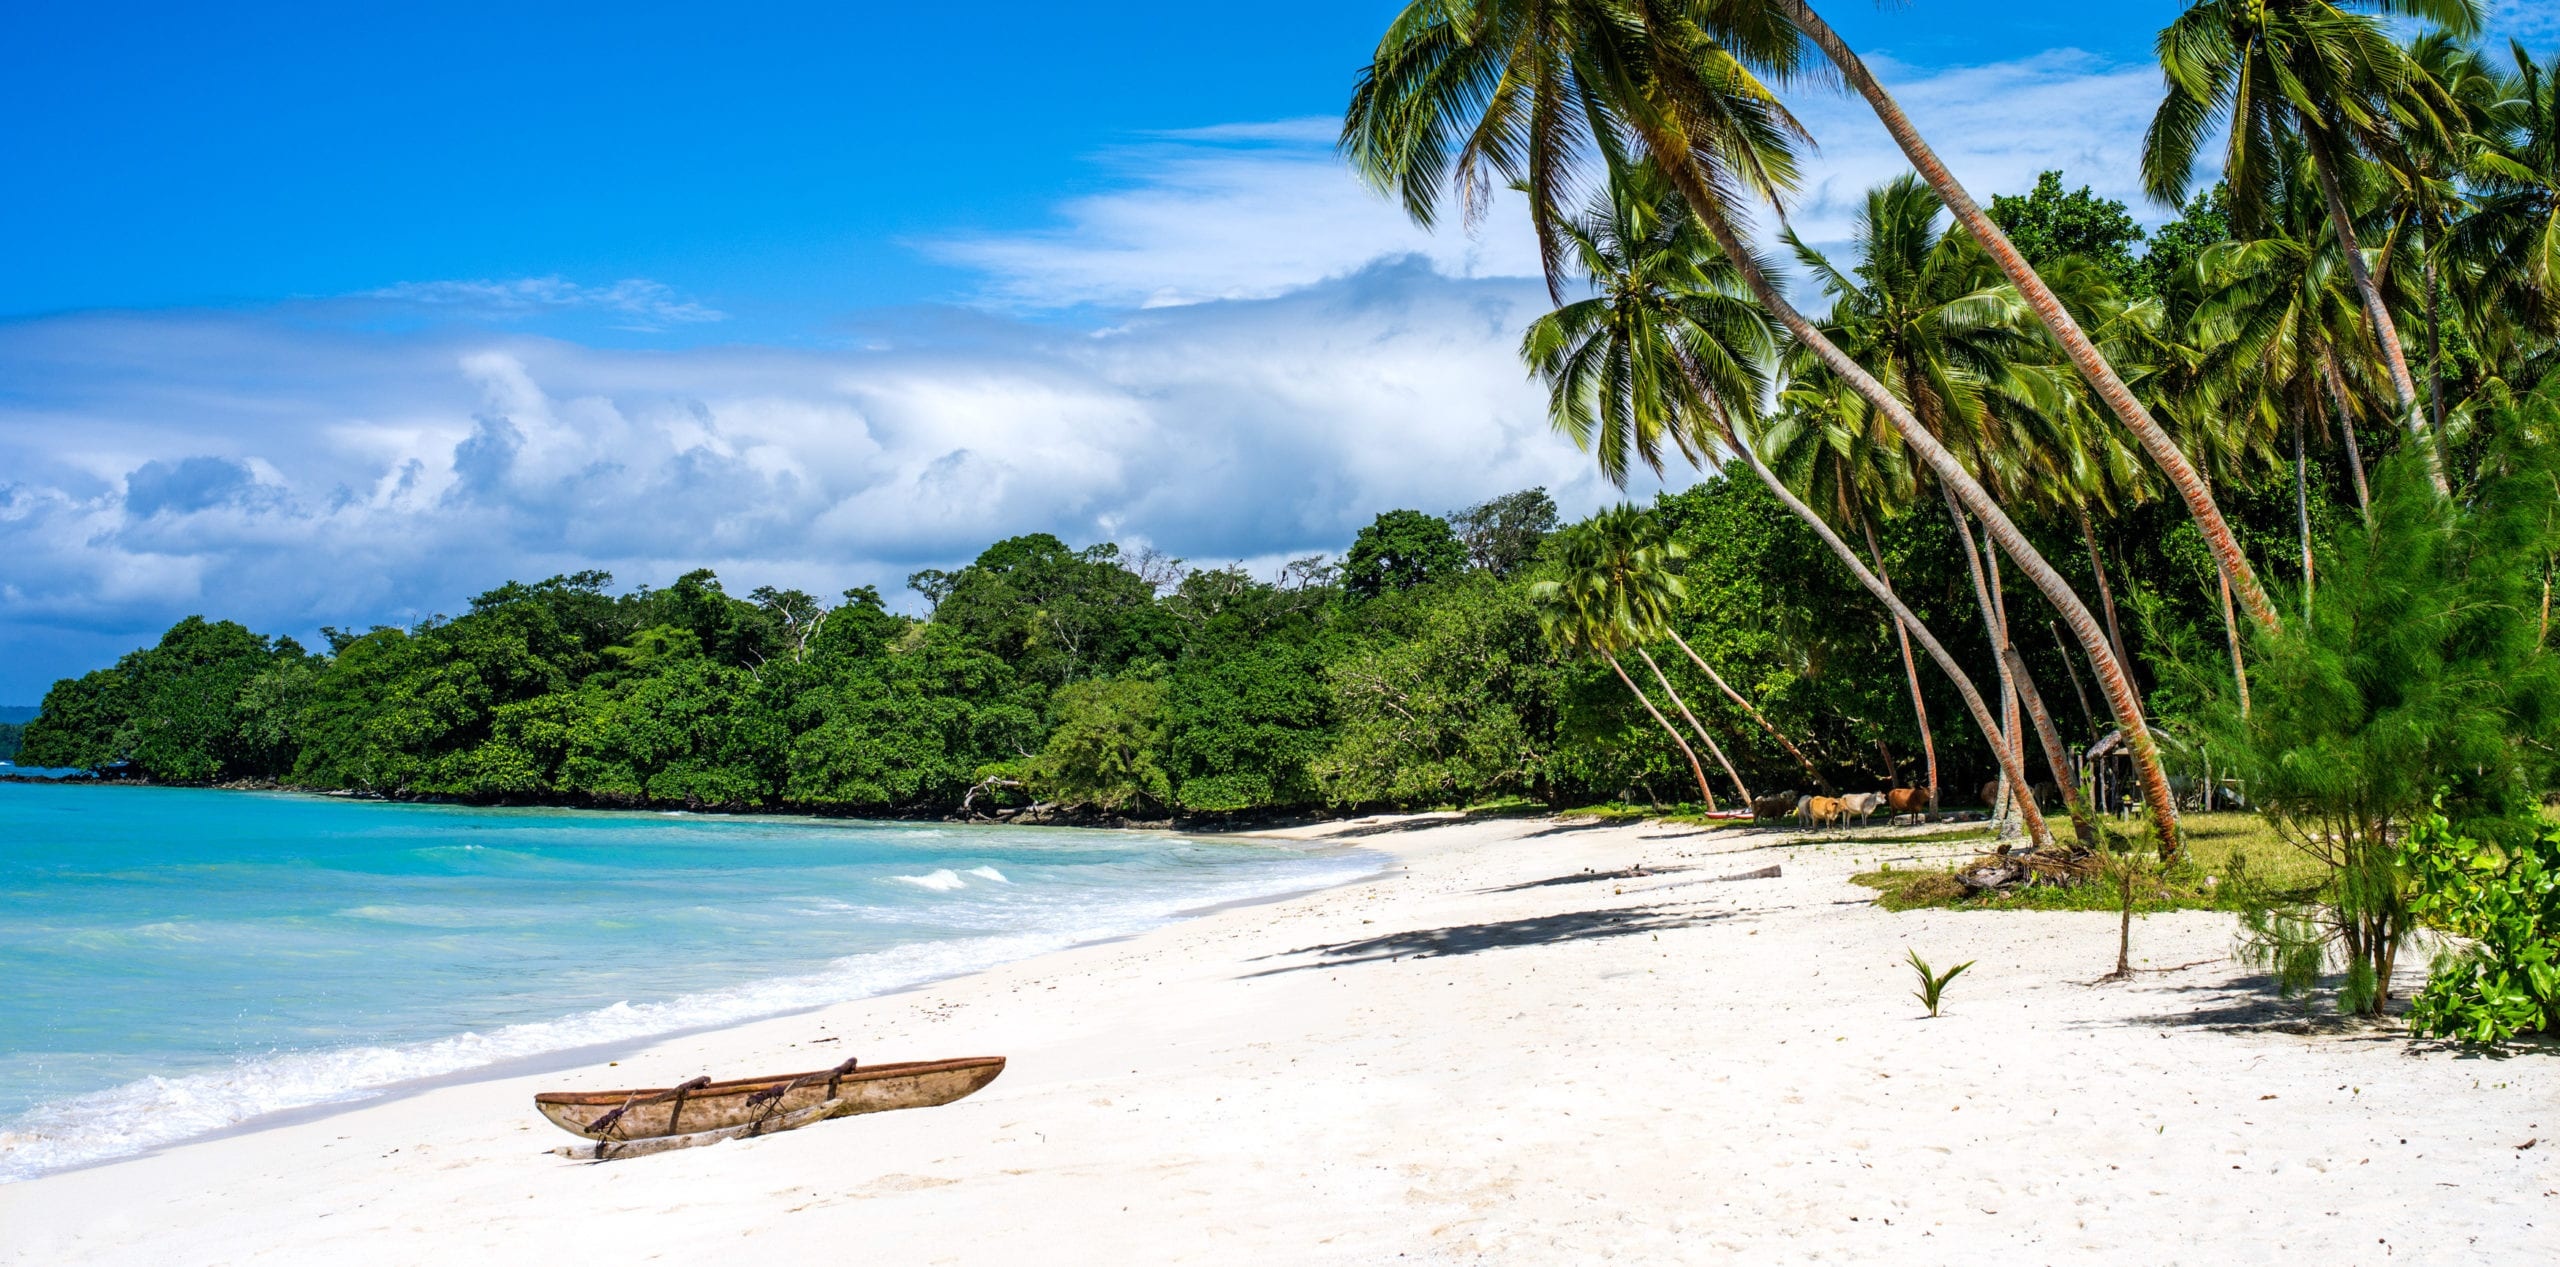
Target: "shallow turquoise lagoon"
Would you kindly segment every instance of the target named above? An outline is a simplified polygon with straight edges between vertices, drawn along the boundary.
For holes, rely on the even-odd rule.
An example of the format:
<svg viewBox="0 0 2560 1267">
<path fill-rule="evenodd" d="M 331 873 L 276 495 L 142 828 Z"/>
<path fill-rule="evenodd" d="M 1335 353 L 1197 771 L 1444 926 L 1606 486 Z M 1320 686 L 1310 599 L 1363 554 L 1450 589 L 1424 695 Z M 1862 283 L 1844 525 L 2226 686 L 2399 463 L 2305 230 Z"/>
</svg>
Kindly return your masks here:
<svg viewBox="0 0 2560 1267">
<path fill-rule="evenodd" d="M 673 814 L 477 809 L 180 789 L 0 784 L 0 1180 L 129 1153 L 280 1110 L 366 1097 L 393 1083 L 849 999 L 1164 923 L 1196 908 L 1343 882 L 1377 869 L 1373 855 L 1134 833 Z"/>
</svg>

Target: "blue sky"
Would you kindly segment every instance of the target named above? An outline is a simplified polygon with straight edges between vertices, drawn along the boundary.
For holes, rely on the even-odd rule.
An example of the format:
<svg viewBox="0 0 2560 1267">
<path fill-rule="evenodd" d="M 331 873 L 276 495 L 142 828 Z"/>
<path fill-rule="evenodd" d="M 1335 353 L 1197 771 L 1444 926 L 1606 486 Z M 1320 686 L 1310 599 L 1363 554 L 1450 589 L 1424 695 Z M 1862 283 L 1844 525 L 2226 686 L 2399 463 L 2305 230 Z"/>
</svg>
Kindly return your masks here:
<svg viewBox="0 0 2560 1267">
<path fill-rule="evenodd" d="M 1538 483 L 1578 511 L 1615 496 L 1545 424 L 1512 349 L 1540 300 L 1521 223 L 1500 211 L 1475 234 L 1424 235 L 1342 173 L 1326 143 L 1351 77 L 1395 5 L 1315 0 L 1275 10 L 1174 4 L 181 6 L 31 1 L 12 7 L 0 48 L 0 362 L 0 703 L 34 700 L 53 678 L 100 664 L 192 611 L 294 634 L 450 612 L 498 581 L 599 565 L 636 584 L 712 564 L 734 585 L 883 586 L 1023 530 L 1149 544 L 1205 564 L 1339 549 L 1369 516 L 1400 504 L 1439 510 Z M 2174 3 L 1837 2 L 1827 7 L 1979 194 L 2022 188 L 2045 166 L 2132 199 L 2132 144 L 2159 91 L 2147 46 Z M 1815 240 L 1837 240 L 1857 194 L 1901 165 L 1869 116 L 1811 91 L 1793 102 L 1822 142 L 1795 220 Z"/>
<path fill-rule="evenodd" d="M 1094 157 L 1159 132 L 1332 114 L 1393 4 L 1315 0 L 1274 10 L 1191 4 L 1058 5 L 1000 2 L 968 6 L 773 4 L 172 5 L 27 3 L 0 58 L 0 106 L 11 120 L 0 181 L 0 231 L 26 248 L 0 279 L 0 314 L 258 302 L 463 278 L 650 278 L 732 316 L 721 337 L 803 337 L 849 307 L 941 301 L 966 293 L 971 278 L 918 244 L 1043 225 L 1060 199 L 1116 188 L 1127 173 Z M 2122 60 L 2141 56 L 2161 3 L 2074 5 L 2075 26 L 2014 16 L 2018 5 L 1924 3 L 1894 11 L 1851 0 L 1835 16 L 1860 43 L 1926 64 L 1999 61 L 2070 45 Z"/>
</svg>

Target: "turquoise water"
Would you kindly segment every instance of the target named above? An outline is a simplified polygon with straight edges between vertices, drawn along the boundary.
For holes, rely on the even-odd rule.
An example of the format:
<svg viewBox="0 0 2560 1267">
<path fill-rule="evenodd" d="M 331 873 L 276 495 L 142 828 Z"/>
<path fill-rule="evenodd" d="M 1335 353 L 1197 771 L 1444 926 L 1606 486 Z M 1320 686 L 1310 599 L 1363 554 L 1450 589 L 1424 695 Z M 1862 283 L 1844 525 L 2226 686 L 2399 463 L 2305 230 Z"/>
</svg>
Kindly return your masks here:
<svg viewBox="0 0 2560 1267">
<path fill-rule="evenodd" d="M 640 813 L 476 809 L 201 790 L 0 784 L 0 1180 L 129 1153 L 279 1110 L 364 1097 L 394 1083 L 574 1048 L 841 1001 L 1163 923 L 1190 909 L 1347 881 L 1376 869 L 1373 856 L 1134 833 Z"/>
</svg>

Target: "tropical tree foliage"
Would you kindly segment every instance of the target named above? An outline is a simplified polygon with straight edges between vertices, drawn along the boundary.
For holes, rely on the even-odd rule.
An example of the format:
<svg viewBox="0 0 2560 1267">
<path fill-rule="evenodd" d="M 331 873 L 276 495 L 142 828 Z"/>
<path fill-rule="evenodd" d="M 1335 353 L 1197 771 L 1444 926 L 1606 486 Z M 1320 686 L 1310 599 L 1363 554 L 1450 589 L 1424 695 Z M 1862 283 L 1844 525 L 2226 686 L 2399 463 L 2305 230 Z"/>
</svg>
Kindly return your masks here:
<svg viewBox="0 0 2560 1267">
<path fill-rule="evenodd" d="M 2344 961 L 2347 1006 L 2377 1012 L 2388 998 L 2394 959 L 2414 930 L 2419 891 L 2400 842 L 2420 820 L 2442 813 L 2460 833 L 2524 846 L 2541 836 L 2540 803 L 2560 775 L 2560 659 L 2551 649 L 2541 587 L 2560 540 L 2554 497 L 2560 474 L 2549 432 L 2560 423 L 2560 403 L 2545 397 L 2497 419 L 2503 439 L 2496 456 L 2454 500 L 2436 494 L 2424 458 L 2404 454 L 2377 469 L 2370 525 L 2338 533 L 2325 551 L 2324 580 L 2306 618 L 2253 638 L 2256 705 L 2244 711 L 2218 671 L 2195 666 L 2184 670 L 2202 702 L 2186 711 L 2200 741 L 2238 776 L 2285 841 L 2321 864 L 2325 879 L 2312 890 L 2275 896 L 2252 923 L 2254 944 L 2289 986 L 2308 986 L 2330 962 Z"/>
<path fill-rule="evenodd" d="M 2560 212 L 2560 59 L 2475 50 L 2472 0 L 2202 0 L 2160 34 L 2163 89 L 2141 176 L 2177 217 L 2157 231 L 2058 172 L 1980 206 L 1842 39 L 1802 0 L 1700 5 L 1634 0 L 1408 6 L 1360 73 L 1341 139 L 1353 166 L 1422 221 L 1523 197 L 1556 307 L 1522 337 L 1556 423 L 1612 481 L 1703 467 L 1697 486 L 1563 528 L 1544 489 L 1438 514 L 1383 513 L 1333 563 L 1304 559 L 1269 577 L 1027 535 L 910 580 L 927 614 L 895 615 L 875 592 L 727 594 L 707 571 L 618 596 L 594 573 L 501 587 L 454 619 L 328 636 L 325 654 L 198 620 L 111 668 L 57 686 L 25 755 L 186 779 L 264 777 L 395 794 L 914 811 L 1044 797 L 1145 814 L 1536 798 L 1706 798 L 1709 759 L 1735 787 L 1968 785 L 1988 771 L 2026 787 L 2029 721 L 2053 782 L 2073 784 L 2074 753 L 2117 732 L 2166 855 L 2176 844 L 2170 773 L 2241 772 L 2282 825 L 2334 842 L 2340 797 L 2370 826 L 2327 890 L 2270 901 L 2262 941 L 2298 972 L 2343 958 L 2382 992 L 2382 953 L 2446 871 L 2396 843 L 2442 797 L 2456 838 L 2506 850 L 2553 773 L 2524 761 L 2492 780 L 2492 748 L 2533 749 L 2553 550 L 2526 521 L 2549 519 Z M 1753 204 L 1785 197 L 1805 135 L 1787 101 L 1819 58 L 1875 111 L 1914 169 L 1874 191 L 1847 251 L 1795 250 L 1812 287 L 1795 289 L 1749 242 Z M 2463 684 L 2495 678 L 2503 714 Z"/>
</svg>

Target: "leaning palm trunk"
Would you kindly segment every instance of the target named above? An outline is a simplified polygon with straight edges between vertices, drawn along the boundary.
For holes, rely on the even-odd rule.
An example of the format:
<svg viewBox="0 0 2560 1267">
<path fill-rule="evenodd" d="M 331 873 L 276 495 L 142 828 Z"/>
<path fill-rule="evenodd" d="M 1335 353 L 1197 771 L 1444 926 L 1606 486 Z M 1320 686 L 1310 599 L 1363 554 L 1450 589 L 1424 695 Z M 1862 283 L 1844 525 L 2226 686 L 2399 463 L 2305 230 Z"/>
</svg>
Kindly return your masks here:
<svg viewBox="0 0 2560 1267">
<path fill-rule="evenodd" d="M 1750 254 L 1726 215 L 1720 195 L 1704 181 L 1687 141 L 1659 116 L 1638 112 L 1630 115 L 1698 218 L 1723 249 L 1757 300 L 1804 346 L 1886 418 L 1940 480 L 1955 489 L 1960 501 L 1981 520 L 1999 545 L 2026 572 L 2031 583 L 2053 603 L 2087 653 L 2134 760 L 2146 802 L 2158 808 L 2153 818 L 2163 858 L 2174 857 L 2178 850 L 2178 823 L 2167 777 L 2130 680 L 2109 648 L 2098 622 L 2068 584 L 1946 448 L 1881 383 L 1831 341 L 1791 303 Z M 1986 714 L 1983 719 L 1988 731 L 1997 731 Z"/>
<path fill-rule="evenodd" d="M 2131 664 L 2119 624 L 2117 609 L 2104 560 L 2094 536 L 2094 528 L 2085 505 L 2075 500 L 2074 507 L 2103 607 L 2111 646 L 2120 662 Z"/>
<path fill-rule="evenodd" d="M 1923 747 L 1929 809 L 1933 812 L 1939 808 L 1939 779 L 1933 739 L 1919 677 L 1911 647 L 1911 635 L 1908 627 L 1898 616 L 1894 622 L 1914 712 Z M 1860 525 L 1877 574 L 1887 588 L 1891 589 L 1892 581 L 1886 570 L 1871 525 L 1861 513 Z"/>
<path fill-rule="evenodd" d="M 1944 647 L 1886 583 L 1869 570 L 1823 518 L 1797 497 L 1719 413 L 1716 420 L 1726 445 L 1737 453 L 1772 494 L 1824 542 L 1867 590 L 1881 600 L 1896 620 L 1919 642 L 1954 686 L 1985 736 L 1997 734 L 1997 726 L 1978 689 Z M 2029 803 L 2024 820 L 2031 840 L 2041 848 L 2051 844 L 2050 832 L 2039 810 Z M 2005 772 L 2015 780 L 2025 774 L 2012 754 L 1995 741 L 1994 750 Z M 1713 398 L 1684 359 L 1682 367 L 1695 391 L 1714 412 Z"/>
<path fill-rule="evenodd" d="M 2302 568 L 2304 619 L 2310 620 L 2315 582 L 2315 570 L 2307 496 L 2307 463 L 2305 455 L 2301 420 L 2297 411 L 2292 419 L 2294 456 L 2297 490 L 2297 513 Z"/>
<path fill-rule="evenodd" d="M 2027 765 L 2024 732 L 2019 705 L 2020 693 L 2015 674 L 2009 671 L 2004 658 L 2002 689 L 2002 720 L 2006 736 L 2021 769 Z M 1998 555 L 1986 540 L 1982 548 L 1994 616 L 1996 621 L 1995 650 L 2009 646 L 2011 642 L 2009 620 L 2005 605 L 2005 590 L 2000 572 Z M 2012 789 L 2015 796 L 2031 795 L 2031 786 Z"/>
<path fill-rule="evenodd" d="M 2070 358 L 2178 491 L 2224 571 L 2235 577 L 2251 615 L 2272 630 L 2280 619 L 2217 507 L 2205 480 L 2084 333 L 2070 313 L 1946 167 L 1854 51 L 1802 0 L 1777 0 L 1788 21 L 1818 45 L 1875 112 L 1919 174 L 1936 190 L 1958 220 L 1992 257 Z"/>
<path fill-rule="evenodd" d="M 2250 695 L 2238 628 L 2232 605 L 2231 588 L 2226 577 L 2220 585 L 2220 596 L 2230 655 L 2232 661 L 2239 705 L 2242 716 L 2246 718 L 2250 711 Z"/>
<path fill-rule="evenodd" d="M 1634 649 L 1649 667 L 1657 681 L 1700 741 L 1715 758 L 1733 784 L 1742 804 L 1747 807 L 1751 804 L 1752 796 L 1740 775 L 1721 748 L 1712 738 L 1674 687 L 1649 652 L 1639 646 Z"/>
<path fill-rule="evenodd" d="M 2452 495 L 2433 430 L 2426 423 L 2392 317 L 2362 253 L 2349 211 L 2329 160 L 2323 156 L 2320 145 L 2311 146 L 2310 160 L 2321 189 L 2333 227 L 2364 306 L 2372 334 L 2388 370 L 2397 400 L 2413 442 L 2420 446 L 2431 477 L 2440 493 Z"/>
<path fill-rule="evenodd" d="M 1666 625 L 1663 630 L 1688 657 L 1728 699 L 1740 708 L 1780 745 L 1806 772 L 1823 794 L 1828 795 L 1835 790 L 1808 758 L 1745 697 L 1739 693 L 1673 629 Z"/>
<path fill-rule="evenodd" d="M 2362 466 L 2346 388 L 2336 361 L 2334 350 L 2324 348 L 2322 354 L 2323 371 L 2337 416 L 2358 501 L 2360 515 L 2369 525 L 2371 518 L 2370 497 L 2365 473 Z"/>
<path fill-rule="evenodd" d="M 1716 803 L 1696 753 L 1624 669 L 1614 654 L 1603 651 L 1602 656 L 1630 692 L 1635 695 L 1648 713 L 1679 748 L 1691 768 L 1705 807 L 1710 813 L 1716 810 Z"/>
<path fill-rule="evenodd" d="M 2034 683 L 2022 655 L 2012 643 L 2002 647 L 2002 656 L 2019 688 L 2028 713 L 2038 733 L 2056 787 L 2063 799 L 2078 842 L 2083 849 L 2095 848 L 2097 841 L 2096 825 L 2081 796 L 2067 751 Z M 2032 800 L 2032 788 L 2027 799 Z"/>
<path fill-rule="evenodd" d="M 2083 711 L 2084 721 L 2092 735 L 2098 733 L 2093 711 L 2090 706 L 2085 688 L 2081 684 L 2080 676 L 2058 629 L 2048 622 L 2048 628 L 2055 642 L 2058 655 L 2066 666 L 2066 671 L 2074 688 L 2075 695 Z"/>
<path fill-rule="evenodd" d="M 2438 288 L 2439 280 L 2435 233 L 2431 230 L 2421 248 L 2425 264 L 2422 275 L 2426 292 L 2425 317 L 2427 328 L 2427 355 L 2429 375 L 2428 404 L 2431 427 L 2440 436 L 2443 432 L 2445 423 L 2443 399 L 2442 351 Z"/>
<path fill-rule="evenodd" d="M 2007 754 L 2018 754 L 2023 767 L 2022 747 L 2016 743 L 2015 689 L 2007 662 L 1999 657 L 1999 649 L 2006 644 L 2005 631 L 1994 604 L 1992 592 L 1986 581 L 1982 556 L 1978 553 L 1963 511 L 1942 486 L 1942 495 L 1966 560 L 1989 645 L 1993 648 L 2000 693 L 2000 730 L 1991 737 Z M 2005 761 L 2002 776 L 1991 806 L 1995 820 L 2004 817 L 2011 795 L 2023 789 L 2009 778 Z"/>
</svg>

